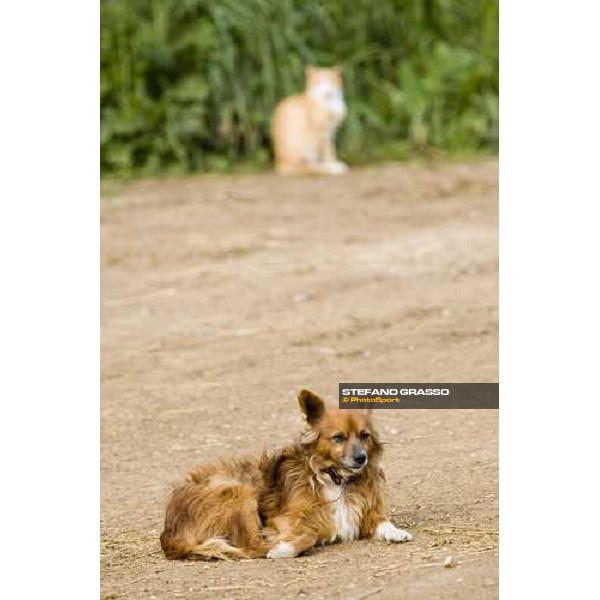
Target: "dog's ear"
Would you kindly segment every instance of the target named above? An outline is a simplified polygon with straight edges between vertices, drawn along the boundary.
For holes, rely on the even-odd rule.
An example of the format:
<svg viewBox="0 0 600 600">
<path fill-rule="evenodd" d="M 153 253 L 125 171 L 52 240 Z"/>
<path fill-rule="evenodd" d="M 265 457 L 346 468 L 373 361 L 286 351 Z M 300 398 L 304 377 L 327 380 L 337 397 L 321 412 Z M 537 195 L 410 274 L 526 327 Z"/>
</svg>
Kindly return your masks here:
<svg viewBox="0 0 600 600">
<path fill-rule="evenodd" d="M 302 389 L 298 396 L 298 400 L 303 416 L 308 423 L 313 427 L 322 418 L 325 412 L 325 403 L 319 396 L 308 390 Z"/>
<path fill-rule="evenodd" d="M 362 413 L 365 417 L 367 424 L 371 427 L 373 427 L 373 408 L 371 407 L 367 407 L 369 408 L 364 409 L 361 411 Z"/>
</svg>

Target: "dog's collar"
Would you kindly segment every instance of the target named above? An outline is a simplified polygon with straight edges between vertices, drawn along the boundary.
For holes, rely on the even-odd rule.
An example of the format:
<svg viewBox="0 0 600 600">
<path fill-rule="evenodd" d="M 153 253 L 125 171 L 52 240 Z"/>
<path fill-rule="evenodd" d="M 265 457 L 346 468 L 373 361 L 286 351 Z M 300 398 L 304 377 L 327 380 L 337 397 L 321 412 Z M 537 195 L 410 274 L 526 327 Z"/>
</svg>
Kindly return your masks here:
<svg viewBox="0 0 600 600">
<path fill-rule="evenodd" d="M 330 468 L 324 470 L 325 473 L 329 475 L 335 485 L 341 485 L 344 481 L 344 480 L 334 467 L 330 467 Z"/>
</svg>

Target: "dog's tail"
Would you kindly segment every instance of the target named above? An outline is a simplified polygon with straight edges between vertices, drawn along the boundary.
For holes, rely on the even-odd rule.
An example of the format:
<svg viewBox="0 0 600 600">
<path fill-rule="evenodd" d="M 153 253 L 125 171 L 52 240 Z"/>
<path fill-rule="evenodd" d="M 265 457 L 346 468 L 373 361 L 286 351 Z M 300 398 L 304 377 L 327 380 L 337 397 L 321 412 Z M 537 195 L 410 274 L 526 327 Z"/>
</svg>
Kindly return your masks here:
<svg viewBox="0 0 600 600">
<path fill-rule="evenodd" d="M 227 560 L 231 559 L 252 558 L 251 553 L 250 554 L 241 549 L 231 545 L 223 538 L 216 537 L 207 539 L 199 544 L 190 544 L 180 539 L 172 538 L 168 538 L 163 534 L 161 537 L 161 545 L 166 557 L 170 559 L 214 560 L 216 559 Z"/>
<path fill-rule="evenodd" d="M 168 538 L 163 534 L 161 537 L 161 545 L 166 557 L 170 559 L 213 560 L 247 559 L 264 558 L 271 546 L 266 540 L 258 542 L 253 546 L 243 549 L 232 545 L 225 539 L 221 537 L 214 537 L 206 540 L 199 544 L 190 544 L 180 539 Z"/>
</svg>

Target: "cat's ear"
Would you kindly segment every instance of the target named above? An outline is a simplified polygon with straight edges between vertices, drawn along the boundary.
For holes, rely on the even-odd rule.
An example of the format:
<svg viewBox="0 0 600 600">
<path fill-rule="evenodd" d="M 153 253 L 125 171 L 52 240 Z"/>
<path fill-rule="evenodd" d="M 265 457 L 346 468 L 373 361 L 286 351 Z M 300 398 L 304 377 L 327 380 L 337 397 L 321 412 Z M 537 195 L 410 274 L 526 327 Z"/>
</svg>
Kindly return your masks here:
<svg viewBox="0 0 600 600">
<path fill-rule="evenodd" d="M 315 67 L 312 65 L 307 65 L 305 68 L 305 77 L 308 82 L 314 74 L 315 72 Z"/>
<path fill-rule="evenodd" d="M 332 69 L 340 81 L 342 80 L 343 74 L 343 67 L 342 65 L 338 63 L 332 67 Z"/>
</svg>

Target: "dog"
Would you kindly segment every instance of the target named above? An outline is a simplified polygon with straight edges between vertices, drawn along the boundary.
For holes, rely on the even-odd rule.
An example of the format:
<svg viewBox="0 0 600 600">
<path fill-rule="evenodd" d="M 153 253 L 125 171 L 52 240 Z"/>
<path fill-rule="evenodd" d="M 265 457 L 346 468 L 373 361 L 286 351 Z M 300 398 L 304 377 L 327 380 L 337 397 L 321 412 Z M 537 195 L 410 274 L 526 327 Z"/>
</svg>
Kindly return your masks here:
<svg viewBox="0 0 600 600">
<path fill-rule="evenodd" d="M 335 134 L 347 111 L 342 88 L 342 72 L 340 67 L 326 68 L 317 68 L 308 66 L 306 70 L 306 89 L 304 93 L 286 98 L 277 105 L 273 116 L 271 129 L 276 168 L 277 173 L 285 175 L 312 173 L 338 175 L 348 172 L 348 166 L 337 159 L 335 147 Z"/>
<path fill-rule="evenodd" d="M 159 541 L 168 559 L 292 558 L 307 552 L 317 545 L 368 538 L 393 542 L 405 542 L 413 539 L 411 534 L 395 526 L 387 515 L 384 474 L 379 464 L 382 453 L 382 444 L 372 422 L 372 411 L 328 409 L 322 398 L 309 390 L 302 390 L 297 398 L 307 427 L 296 443 L 270 454 L 264 451 L 259 458 L 224 461 L 199 467 L 191 472 L 183 483 L 174 489 L 167 507 L 164 528 Z"/>
</svg>

